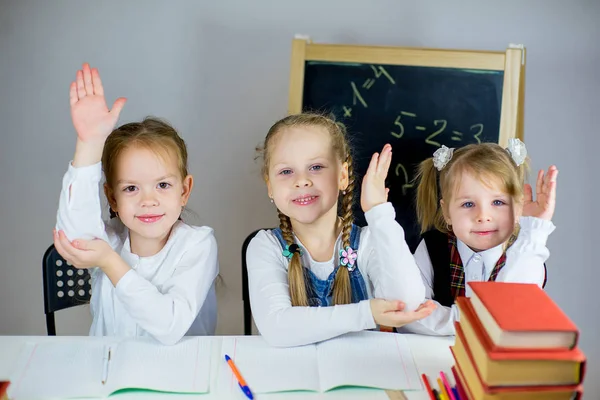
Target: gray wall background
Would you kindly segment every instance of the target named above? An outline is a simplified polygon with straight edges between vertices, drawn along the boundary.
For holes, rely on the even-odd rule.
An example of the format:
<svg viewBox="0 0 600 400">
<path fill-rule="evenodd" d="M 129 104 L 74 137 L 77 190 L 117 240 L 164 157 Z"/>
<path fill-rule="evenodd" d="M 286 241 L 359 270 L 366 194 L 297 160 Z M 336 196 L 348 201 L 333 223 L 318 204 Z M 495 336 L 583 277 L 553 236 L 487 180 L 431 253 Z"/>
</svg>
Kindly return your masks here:
<svg viewBox="0 0 600 400">
<path fill-rule="evenodd" d="M 582 330 L 581 345 L 589 359 L 586 398 L 600 398 L 600 383 L 592 378 L 600 374 L 600 347 L 595 337 L 600 325 L 596 299 L 597 260 L 593 256 L 593 248 L 598 242 L 598 180 L 592 160 L 598 153 L 598 125 L 594 113 L 599 112 L 600 2 L 592 0 L 561 1 L 543 0 L 490 2 L 472 1 L 341 0 L 271 1 L 105 1 L 101 2 L 0 0 L 0 334 L 45 335 L 40 266 L 41 256 L 50 243 L 61 179 L 74 150 L 75 136 L 69 116 L 68 86 L 84 60 L 100 68 L 109 102 L 123 95 L 129 99 L 119 123 L 140 119 L 149 114 L 164 117 L 178 128 L 190 147 L 192 172 L 197 180 L 189 207 L 198 214 L 193 223 L 214 226 L 219 244 L 223 285 L 219 290 L 219 334 L 242 333 L 240 249 L 244 237 L 254 229 L 275 224 L 276 219 L 259 176 L 259 165 L 253 161 L 255 148 L 271 124 L 286 113 L 291 39 L 295 33 L 308 34 L 317 42 L 502 50 L 510 43 L 524 43 L 527 48 L 525 136 L 535 171 L 556 162 L 560 170 L 557 208 L 554 221 L 558 228 L 548 241 L 551 252 L 547 290 Z M 60 334 L 85 334 L 90 324 L 89 310 L 84 307 L 59 314 L 57 323 Z"/>
</svg>

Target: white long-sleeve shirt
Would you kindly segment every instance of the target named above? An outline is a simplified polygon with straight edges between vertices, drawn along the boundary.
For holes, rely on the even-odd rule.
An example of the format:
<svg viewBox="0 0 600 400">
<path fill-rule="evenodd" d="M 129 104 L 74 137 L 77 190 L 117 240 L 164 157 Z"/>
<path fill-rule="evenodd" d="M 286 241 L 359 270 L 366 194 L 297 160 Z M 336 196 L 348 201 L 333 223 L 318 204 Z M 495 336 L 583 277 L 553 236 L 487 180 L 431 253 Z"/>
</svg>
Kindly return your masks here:
<svg viewBox="0 0 600 400">
<path fill-rule="evenodd" d="M 281 244 L 272 232 L 263 230 L 258 233 L 248 246 L 247 255 L 249 290 L 253 317 L 260 332 L 268 343 L 274 346 L 295 346 L 313 343 L 331 338 L 345 333 L 376 328 L 368 299 L 358 303 L 325 307 L 308 307 L 292 306 L 287 275 L 288 259 L 283 256 Z M 417 266 L 405 241 L 403 228 L 395 221 L 395 211 L 390 202 L 374 207 L 365 214 L 368 227 L 362 227 L 358 251 L 357 266 L 365 282 L 369 298 L 379 298 L 405 301 L 407 310 L 413 310 L 425 300 L 425 289 Z M 310 269 L 319 279 L 325 280 L 339 263 L 339 252 L 341 245 L 341 234 L 337 239 L 331 260 L 323 262 L 314 261 L 309 252 L 305 250 L 302 257 L 303 266 Z M 296 238 L 297 243 L 304 248 L 301 242 Z"/>
<path fill-rule="evenodd" d="M 100 268 L 91 268 L 92 294 L 90 305 L 93 320 L 89 335 L 102 336 L 150 336 L 164 344 L 175 344 L 187 333 L 191 335 L 214 335 L 217 311 L 214 282 L 218 272 L 217 245 L 212 228 L 190 226 L 180 221 L 176 222 L 164 247 L 156 254 L 149 257 L 140 257 L 131 252 L 128 230 L 117 217 L 105 223 L 102 219 L 99 186 L 101 175 L 101 163 L 75 169 L 70 163 L 64 178 L 59 203 L 56 228 L 62 229 L 70 240 L 99 238 L 107 241 L 131 268 L 115 286 Z"/>
<path fill-rule="evenodd" d="M 549 258 L 549 251 L 546 245 L 548 236 L 555 230 L 553 222 L 533 217 L 520 217 L 520 223 L 521 227 L 518 238 L 506 252 L 506 261 L 504 266 L 498 274 L 495 281 L 502 282 L 534 283 L 542 287 L 545 276 L 544 262 Z M 457 248 L 463 264 L 465 280 L 465 296 L 470 297 L 472 292 L 468 282 L 487 281 L 503 252 L 503 244 L 478 253 L 472 250 L 463 242 L 457 239 Z M 402 327 L 399 331 L 435 335 L 455 335 L 454 321 L 459 321 L 459 314 L 456 304 L 449 307 L 443 306 L 436 302 L 437 308 L 430 316 Z M 432 299 L 434 295 L 433 288 L 433 282 L 434 274 L 433 267 L 424 239 L 416 249 L 414 256 L 421 273 L 422 278 L 426 288 L 426 298 Z"/>
</svg>

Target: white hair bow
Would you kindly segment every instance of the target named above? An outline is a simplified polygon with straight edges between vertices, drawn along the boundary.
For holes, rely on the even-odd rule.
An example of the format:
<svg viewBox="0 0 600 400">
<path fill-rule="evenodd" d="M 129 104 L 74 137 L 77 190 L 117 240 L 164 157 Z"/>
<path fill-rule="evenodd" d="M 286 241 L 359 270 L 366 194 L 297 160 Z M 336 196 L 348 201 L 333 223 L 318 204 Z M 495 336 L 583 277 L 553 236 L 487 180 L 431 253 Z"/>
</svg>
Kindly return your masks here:
<svg viewBox="0 0 600 400">
<path fill-rule="evenodd" d="M 433 163 L 435 168 L 439 171 L 443 169 L 452 158 L 454 148 L 449 148 L 443 144 L 441 147 L 434 152 L 433 157 Z"/>
<path fill-rule="evenodd" d="M 510 138 L 508 144 L 507 150 L 511 156 L 516 165 L 519 166 L 524 163 L 527 156 L 527 151 L 525 145 L 522 141 L 517 138 Z"/>
<path fill-rule="evenodd" d="M 525 144 L 517 138 L 511 138 L 508 143 L 508 147 L 506 149 L 517 166 L 521 165 L 525 162 L 527 155 L 527 150 Z M 454 148 L 449 148 L 443 145 L 433 153 L 433 163 L 435 168 L 440 171 L 446 166 L 453 156 Z"/>
</svg>

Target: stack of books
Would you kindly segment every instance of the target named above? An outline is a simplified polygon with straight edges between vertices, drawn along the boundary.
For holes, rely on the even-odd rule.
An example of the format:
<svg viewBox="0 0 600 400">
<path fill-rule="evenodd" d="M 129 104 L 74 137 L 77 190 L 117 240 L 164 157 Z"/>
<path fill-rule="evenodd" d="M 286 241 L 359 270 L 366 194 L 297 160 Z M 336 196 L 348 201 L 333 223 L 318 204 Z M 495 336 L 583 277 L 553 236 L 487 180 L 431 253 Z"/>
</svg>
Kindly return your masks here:
<svg viewBox="0 0 600 400">
<path fill-rule="evenodd" d="M 7 391 L 10 381 L 0 381 L 0 400 L 8 400 Z"/>
<path fill-rule="evenodd" d="M 470 399 L 483 400 L 568 400 L 581 398 L 583 392 L 582 383 L 584 377 L 586 358 L 577 346 L 579 333 L 576 326 L 541 288 L 534 284 L 490 282 L 470 282 L 473 296 L 457 298 L 457 303 L 460 313 L 460 322 L 455 322 L 456 340 L 451 350 L 456 361 L 453 372 L 462 392 Z"/>
</svg>

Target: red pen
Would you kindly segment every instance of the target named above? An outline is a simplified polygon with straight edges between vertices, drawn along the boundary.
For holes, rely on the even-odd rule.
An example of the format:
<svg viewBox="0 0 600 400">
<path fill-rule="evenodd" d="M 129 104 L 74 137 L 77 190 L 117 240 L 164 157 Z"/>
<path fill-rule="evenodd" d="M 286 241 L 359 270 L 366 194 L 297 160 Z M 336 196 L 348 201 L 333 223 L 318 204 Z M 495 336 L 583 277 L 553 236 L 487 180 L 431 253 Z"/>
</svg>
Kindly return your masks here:
<svg viewBox="0 0 600 400">
<path fill-rule="evenodd" d="M 431 400 L 436 400 L 435 394 L 433 392 L 431 387 L 425 374 L 422 374 L 422 379 L 425 385 L 425 387 L 429 396 Z"/>
</svg>

